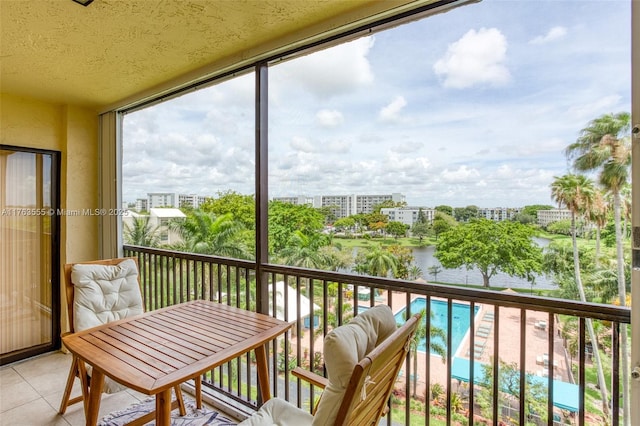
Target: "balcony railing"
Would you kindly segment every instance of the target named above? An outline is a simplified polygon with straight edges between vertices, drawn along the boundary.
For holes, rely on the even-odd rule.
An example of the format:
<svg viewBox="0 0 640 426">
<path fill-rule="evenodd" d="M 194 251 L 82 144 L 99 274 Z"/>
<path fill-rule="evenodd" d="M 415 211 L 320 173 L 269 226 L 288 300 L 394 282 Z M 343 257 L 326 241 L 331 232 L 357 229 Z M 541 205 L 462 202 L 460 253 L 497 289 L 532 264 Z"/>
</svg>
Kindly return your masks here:
<svg viewBox="0 0 640 426">
<path fill-rule="evenodd" d="M 269 346 L 272 394 L 310 411 L 321 390 L 300 381 L 289 373 L 297 364 L 323 375 L 322 339 L 327 332 L 371 306 L 382 303 L 391 305 L 398 321 L 424 307 L 426 320 L 425 336 L 432 336 L 416 343 L 415 357 L 409 355 L 391 399 L 386 423 L 411 425 L 472 424 L 511 424 L 515 425 L 602 424 L 605 411 L 610 413 L 610 423 L 617 426 L 621 417 L 621 386 L 619 347 L 621 324 L 630 324 L 630 309 L 621 307 L 521 295 L 514 292 L 479 290 L 265 264 L 260 267 L 269 289 L 269 314 L 296 323 L 292 331 Z M 138 257 L 147 310 L 195 299 L 208 299 L 251 310 L 256 309 L 256 263 L 247 261 L 125 245 L 125 255 Z M 207 373 L 203 381 L 205 391 L 243 410 L 258 408 L 257 374 L 250 354 Z M 610 400 L 607 407 L 602 403 L 586 321 L 592 321 L 596 330 Z"/>
</svg>

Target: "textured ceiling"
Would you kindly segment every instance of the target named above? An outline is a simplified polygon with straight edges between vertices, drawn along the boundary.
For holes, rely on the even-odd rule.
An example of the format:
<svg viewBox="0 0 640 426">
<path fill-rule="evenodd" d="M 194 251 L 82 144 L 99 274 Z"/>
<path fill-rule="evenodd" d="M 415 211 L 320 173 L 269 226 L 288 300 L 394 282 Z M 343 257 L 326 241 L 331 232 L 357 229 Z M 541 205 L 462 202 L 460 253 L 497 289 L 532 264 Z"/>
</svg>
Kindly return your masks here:
<svg viewBox="0 0 640 426">
<path fill-rule="evenodd" d="M 0 0 L 1 47 L 0 86 L 3 92 L 64 104 L 77 105 L 99 109 L 154 89 L 167 82 L 220 63 L 249 58 L 261 52 L 309 35 L 309 31 L 326 31 L 352 20 L 410 2 L 406 0 L 388 0 L 384 2 L 369 0 L 95 0 L 86 8 L 70 0 Z"/>
</svg>

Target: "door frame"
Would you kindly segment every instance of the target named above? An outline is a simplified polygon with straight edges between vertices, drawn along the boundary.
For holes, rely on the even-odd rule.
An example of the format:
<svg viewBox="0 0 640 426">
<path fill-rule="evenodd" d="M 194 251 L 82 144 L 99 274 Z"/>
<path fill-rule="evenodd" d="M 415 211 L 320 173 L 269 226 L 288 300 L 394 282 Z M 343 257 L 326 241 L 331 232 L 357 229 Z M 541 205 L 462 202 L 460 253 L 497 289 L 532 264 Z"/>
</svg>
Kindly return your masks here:
<svg viewBox="0 0 640 426">
<path fill-rule="evenodd" d="M 19 152 L 47 155 L 51 157 L 51 208 L 55 213 L 51 215 L 51 235 L 50 248 L 51 256 L 50 260 L 51 266 L 51 341 L 49 342 L 17 350 L 0 355 L 0 366 L 56 350 L 61 348 L 61 328 L 60 317 L 61 313 L 60 298 L 60 218 L 57 213 L 60 209 L 61 165 L 61 152 L 52 150 L 41 149 L 0 144 L 0 149 Z"/>
</svg>

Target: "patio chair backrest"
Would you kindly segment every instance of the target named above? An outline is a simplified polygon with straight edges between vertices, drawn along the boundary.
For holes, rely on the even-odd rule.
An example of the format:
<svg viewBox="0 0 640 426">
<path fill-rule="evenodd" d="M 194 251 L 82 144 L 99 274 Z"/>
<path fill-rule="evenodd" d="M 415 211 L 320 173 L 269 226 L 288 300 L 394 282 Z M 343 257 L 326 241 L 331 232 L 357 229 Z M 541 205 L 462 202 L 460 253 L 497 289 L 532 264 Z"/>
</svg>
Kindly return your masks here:
<svg viewBox="0 0 640 426">
<path fill-rule="evenodd" d="M 419 314 L 412 317 L 399 329 L 390 308 L 385 305 L 379 305 L 359 315 L 346 325 L 337 328 L 327 335 L 324 342 L 324 357 L 330 383 L 324 390 L 313 419 L 313 425 L 368 425 L 377 424 L 379 420 L 387 411 L 387 402 L 395 384 L 399 372 L 406 358 L 412 338 L 417 327 Z"/>
</svg>

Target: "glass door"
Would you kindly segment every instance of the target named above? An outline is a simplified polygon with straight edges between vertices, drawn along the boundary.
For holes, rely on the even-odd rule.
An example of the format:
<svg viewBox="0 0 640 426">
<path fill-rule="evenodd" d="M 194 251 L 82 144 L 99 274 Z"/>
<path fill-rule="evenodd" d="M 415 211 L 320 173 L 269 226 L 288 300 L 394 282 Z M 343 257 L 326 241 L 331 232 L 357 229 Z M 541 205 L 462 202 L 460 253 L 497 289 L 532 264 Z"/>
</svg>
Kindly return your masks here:
<svg viewBox="0 0 640 426">
<path fill-rule="evenodd" d="M 59 204 L 59 152 L 0 145 L 0 364 L 4 364 L 53 350 L 60 347 L 59 232 L 59 220 L 56 214 Z"/>
</svg>

